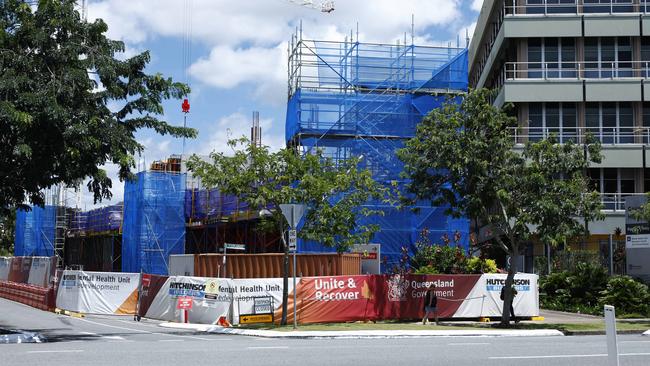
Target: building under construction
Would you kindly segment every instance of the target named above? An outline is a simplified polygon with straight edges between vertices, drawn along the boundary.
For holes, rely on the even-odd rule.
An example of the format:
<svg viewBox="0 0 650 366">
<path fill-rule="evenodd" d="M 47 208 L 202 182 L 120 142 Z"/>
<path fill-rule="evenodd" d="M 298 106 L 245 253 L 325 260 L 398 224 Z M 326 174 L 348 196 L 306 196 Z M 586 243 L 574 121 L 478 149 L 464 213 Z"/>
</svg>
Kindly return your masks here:
<svg viewBox="0 0 650 366">
<path fill-rule="evenodd" d="M 403 166 L 396 156 L 396 150 L 415 134 L 416 126 L 426 114 L 467 89 L 467 51 L 459 47 L 424 47 L 406 43 L 386 44 L 361 43 L 350 38 L 342 42 L 306 40 L 299 34 L 292 38 L 289 51 L 289 94 L 286 123 L 286 142 L 306 155 L 318 148 L 327 156 L 339 162 L 353 156 L 362 157 L 361 166 L 371 170 L 375 179 L 386 184 L 404 183 L 399 176 Z M 167 274 L 170 254 L 219 253 L 226 243 L 246 244 L 246 253 L 270 253 L 283 251 L 279 233 L 262 233 L 253 229 L 261 213 L 232 196 L 221 194 L 218 189 L 207 189 L 186 173 L 183 156 L 173 156 L 166 160 L 154 162 L 149 169 L 139 172 L 135 181 L 125 183 L 124 203 L 84 212 L 68 202 L 63 189 L 43 208 L 34 207 L 31 211 L 18 211 L 16 223 L 16 255 L 57 255 L 61 266 L 80 266 L 88 270 L 139 272 Z M 359 219 L 364 224 L 377 224 L 380 228 L 372 242 L 381 244 L 382 270 L 389 271 L 397 264 L 405 248 L 412 250 L 422 229 L 427 229 L 432 240 L 437 241 L 444 235 L 461 234 L 461 243 L 468 244 L 469 221 L 445 216 L 442 209 L 421 203 L 418 214 L 369 201 L 368 207 L 383 211 L 384 215 Z M 299 252 L 327 252 L 333 250 L 316 243 L 299 243 Z M 253 114 L 252 143 L 260 143 L 259 115 Z"/>
<path fill-rule="evenodd" d="M 396 155 L 396 150 L 404 146 L 405 141 L 415 135 L 416 126 L 426 114 L 467 90 L 467 49 L 458 47 L 429 47 L 407 44 L 407 40 L 393 44 L 362 43 L 351 37 L 342 42 L 303 39 L 301 29 L 292 39 L 289 51 L 288 67 L 289 93 L 286 122 L 286 142 L 306 155 L 317 149 L 336 162 L 355 156 L 361 158 L 361 167 L 370 169 L 375 179 L 388 185 L 395 182 L 404 187 L 400 175 L 403 165 Z M 443 235 L 461 234 L 461 242 L 466 246 L 468 242 L 469 222 L 465 219 L 453 219 L 444 215 L 443 209 L 424 203 L 418 204 L 419 213 L 370 202 L 368 206 L 374 210 L 381 210 L 385 214 L 359 220 L 364 224 L 376 224 L 380 228 L 372 242 L 381 244 L 383 271 L 389 271 L 398 263 L 405 247 L 411 252 L 422 230 L 427 228 L 432 242 L 438 242 Z M 317 243 L 300 243 L 299 250 L 305 252 L 332 250 Z"/>
</svg>

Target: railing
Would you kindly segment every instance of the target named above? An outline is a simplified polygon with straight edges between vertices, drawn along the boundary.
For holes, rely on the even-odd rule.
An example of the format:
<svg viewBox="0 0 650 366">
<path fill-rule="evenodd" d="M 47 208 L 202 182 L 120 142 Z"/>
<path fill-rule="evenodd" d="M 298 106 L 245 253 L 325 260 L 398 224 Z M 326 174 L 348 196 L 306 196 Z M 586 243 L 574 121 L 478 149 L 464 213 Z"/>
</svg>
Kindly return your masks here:
<svg viewBox="0 0 650 366">
<path fill-rule="evenodd" d="M 609 61 L 605 62 L 587 61 L 565 61 L 563 62 L 506 62 L 504 71 L 506 80 L 542 80 L 565 79 L 583 80 L 584 79 L 650 79 L 650 61 Z"/>
<path fill-rule="evenodd" d="M 553 0 L 539 0 L 533 1 L 529 0 L 527 5 L 517 5 L 515 0 L 506 0 L 504 10 L 506 16 L 535 15 L 548 15 L 565 14 L 570 15 L 593 14 L 647 13 L 650 9 L 650 1 L 643 0 L 639 1 L 627 0 L 614 0 L 608 1 L 598 0 L 598 3 L 591 3 L 586 0 L 563 1 Z"/>
<path fill-rule="evenodd" d="M 603 206 L 603 210 L 610 211 L 625 211 L 625 197 L 630 196 L 645 196 L 645 193 L 601 193 L 601 202 Z"/>
<path fill-rule="evenodd" d="M 588 134 L 599 140 L 602 144 L 609 145 L 638 144 L 650 144 L 650 127 L 513 127 L 510 130 L 516 144 L 523 144 L 529 141 L 538 141 L 554 135 L 559 139 L 559 142 L 564 143 L 571 141 L 577 143 L 585 142 Z"/>
</svg>

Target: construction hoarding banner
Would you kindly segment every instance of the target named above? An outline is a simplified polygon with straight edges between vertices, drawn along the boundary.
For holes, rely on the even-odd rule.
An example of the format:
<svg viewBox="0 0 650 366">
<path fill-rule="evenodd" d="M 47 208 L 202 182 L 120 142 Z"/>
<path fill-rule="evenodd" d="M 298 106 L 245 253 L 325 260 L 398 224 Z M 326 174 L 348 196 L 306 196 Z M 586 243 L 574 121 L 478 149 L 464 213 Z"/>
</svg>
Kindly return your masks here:
<svg viewBox="0 0 650 366">
<path fill-rule="evenodd" d="M 140 279 L 140 274 L 132 273 L 70 271 L 66 270 L 62 275 L 57 293 L 56 306 L 62 309 L 83 313 L 100 314 L 116 314 L 120 315 L 135 314 L 138 297 L 138 287 Z"/>
<path fill-rule="evenodd" d="M 35 286 L 44 287 L 49 287 L 51 281 L 53 277 L 56 270 L 56 257 L 31 257 L 31 264 L 27 283 Z"/>
<path fill-rule="evenodd" d="M 152 275 L 148 286 L 143 286 L 139 314 L 145 317 L 170 321 L 179 320 L 181 316 L 180 311 L 176 307 L 178 297 L 191 297 L 193 302 L 192 308 L 189 312 L 189 323 L 216 324 L 221 317 L 225 317 L 235 324 L 239 323 L 239 314 L 255 314 L 254 301 L 255 297 L 271 297 L 276 308 L 282 304 L 282 279 L 230 279 L 176 276 L 158 276 Z"/>
<path fill-rule="evenodd" d="M 502 315 L 503 303 L 500 297 L 501 291 L 505 284 L 506 274 L 486 274 L 481 276 L 479 280 L 455 313 L 455 317 L 476 317 L 477 312 L 484 317 L 497 317 Z M 513 304 L 516 316 L 522 316 L 526 317 L 539 315 L 539 303 L 538 276 L 533 274 L 526 274 L 522 273 L 516 275 L 514 279 L 514 286 L 517 292 L 513 300 Z"/>
<path fill-rule="evenodd" d="M 214 279 L 197 277 L 175 276 L 166 277 L 164 283 L 160 280 L 163 276 L 152 276 L 151 285 L 147 288 L 143 286 L 143 293 L 146 289 L 147 294 L 141 302 L 141 313 L 144 317 L 170 321 L 179 321 L 182 311 L 176 308 L 178 298 L 187 297 L 192 298 L 192 309 L 188 311 L 188 319 L 190 323 L 212 324 L 217 322 L 220 317 L 229 315 L 232 301 L 232 279 Z"/>
<path fill-rule="evenodd" d="M 500 293 L 506 278 L 506 274 L 487 274 L 483 275 L 387 275 L 308 277 L 300 278 L 296 289 L 298 323 L 309 323 L 391 319 L 419 319 L 423 316 L 425 292 L 429 285 L 434 284 L 436 288 L 438 315 L 442 318 L 471 318 L 500 316 L 503 305 Z M 235 324 L 239 322 L 240 314 L 255 314 L 255 298 L 272 299 L 274 319 L 277 323 L 281 318 L 282 298 L 282 278 L 258 279 L 223 279 L 176 276 L 151 276 L 150 285 L 143 287 L 139 314 L 154 319 L 176 321 L 180 320 L 180 311 L 176 309 L 177 297 L 190 296 L 194 302 L 189 314 L 189 322 L 214 324 L 222 317 L 226 317 Z M 518 293 L 514 300 L 514 308 L 517 316 L 528 317 L 539 315 L 537 275 L 519 274 L 515 278 L 515 287 Z M 293 321 L 293 289 L 289 281 L 288 322 Z"/>
<path fill-rule="evenodd" d="M 55 257 L 0 257 L 0 281 L 6 281 L 25 284 L 46 288 L 50 286 L 56 269 L 56 261 Z"/>
<path fill-rule="evenodd" d="M 0 281 L 8 281 L 9 275 L 11 268 L 12 258 L 10 257 L 0 257 Z"/>
</svg>

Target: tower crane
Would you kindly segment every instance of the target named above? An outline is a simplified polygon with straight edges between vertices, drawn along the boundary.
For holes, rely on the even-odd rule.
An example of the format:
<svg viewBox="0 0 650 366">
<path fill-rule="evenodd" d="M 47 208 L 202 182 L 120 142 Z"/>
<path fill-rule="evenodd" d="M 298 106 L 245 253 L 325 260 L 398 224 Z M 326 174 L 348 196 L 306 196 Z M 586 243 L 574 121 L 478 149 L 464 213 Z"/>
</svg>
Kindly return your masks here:
<svg viewBox="0 0 650 366">
<path fill-rule="evenodd" d="M 334 1 L 325 1 L 303 0 L 286 0 L 289 2 L 301 6 L 312 9 L 319 10 L 324 13 L 330 13 L 335 10 Z"/>
</svg>

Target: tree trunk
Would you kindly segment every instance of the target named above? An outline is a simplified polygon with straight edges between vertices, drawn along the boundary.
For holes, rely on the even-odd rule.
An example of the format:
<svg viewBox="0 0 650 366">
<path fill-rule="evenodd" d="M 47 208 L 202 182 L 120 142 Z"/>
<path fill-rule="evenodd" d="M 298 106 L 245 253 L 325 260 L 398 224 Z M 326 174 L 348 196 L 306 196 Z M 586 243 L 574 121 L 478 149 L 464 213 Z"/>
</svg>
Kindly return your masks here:
<svg viewBox="0 0 650 366">
<path fill-rule="evenodd" d="M 283 273 L 283 284 L 282 307 L 282 312 L 281 325 L 287 325 L 288 294 L 288 285 L 289 263 L 289 249 L 285 239 L 285 234 L 283 229 L 281 229 L 281 233 L 282 241 L 284 245 L 284 250 Z"/>
<path fill-rule="evenodd" d="M 513 242 L 511 245 L 511 249 L 509 253 L 510 257 L 510 264 L 505 284 L 502 317 L 500 325 L 505 327 L 509 326 L 510 322 L 510 308 L 513 302 L 513 296 L 512 289 L 514 281 L 514 277 L 517 272 L 517 266 L 519 259 L 519 251 L 518 244 Z"/>
</svg>

